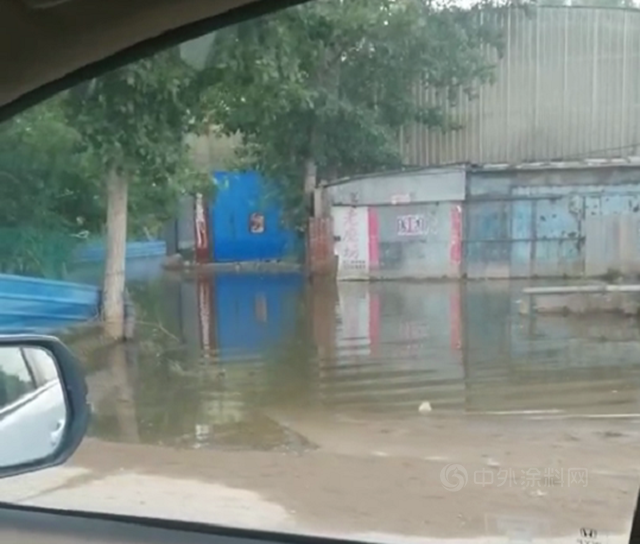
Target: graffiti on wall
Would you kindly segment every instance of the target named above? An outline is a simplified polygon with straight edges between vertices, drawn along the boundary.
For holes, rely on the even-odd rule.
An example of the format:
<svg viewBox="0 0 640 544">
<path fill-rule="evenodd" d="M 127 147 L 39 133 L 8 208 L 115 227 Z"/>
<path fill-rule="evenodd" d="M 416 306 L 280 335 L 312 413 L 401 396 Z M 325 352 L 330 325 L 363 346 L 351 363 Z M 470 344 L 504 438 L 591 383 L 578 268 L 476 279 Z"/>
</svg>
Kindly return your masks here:
<svg viewBox="0 0 640 544">
<path fill-rule="evenodd" d="M 425 234 L 427 229 L 427 223 L 424 214 L 413 214 L 411 215 L 401 215 L 397 217 L 397 234 L 401 236 L 421 236 Z"/>
<path fill-rule="evenodd" d="M 425 214 L 414 214 L 398 215 L 396 221 L 396 231 L 398 236 L 409 236 L 432 237 L 437 236 L 438 232 L 438 221 L 435 213 L 429 213 Z"/>
<path fill-rule="evenodd" d="M 350 208 L 345 216 L 343 226 L 343 250 L 342 255 L 344 259 L 344 263 L 350 266 L 357 267 L 361 266 L 363 262 L 360 254 L 357 233 L 357 227 L 356 208 Z"/>
<path fill-rule="evenodd" d="M 361 208 L 351 207 L 346 209 L 339 223 L 340 250 L 339 254 L 340 266 L 355 269 L 363 269 L 367 268 L 368 262 L 367 248 L 368 238 L 367 228 L 368 224 L 368 216 L 366 208 Z"/>
</svg>

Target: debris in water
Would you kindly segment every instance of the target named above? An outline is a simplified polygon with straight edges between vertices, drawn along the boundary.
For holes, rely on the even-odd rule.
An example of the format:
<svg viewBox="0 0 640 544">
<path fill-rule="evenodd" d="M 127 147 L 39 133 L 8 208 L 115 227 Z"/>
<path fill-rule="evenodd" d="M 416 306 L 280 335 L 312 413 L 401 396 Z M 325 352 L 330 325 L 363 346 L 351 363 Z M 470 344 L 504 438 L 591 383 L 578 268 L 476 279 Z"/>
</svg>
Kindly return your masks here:
<svg viewBox="0 0 640 544">
<path fill-rule="evenodd" d="M 419 412 L 423 414 L 426 413 L 428 413 L 432 411 L 432 407 L 430 403 L 428 401 L 424 401 L 419 407 Z"/>
</svg>

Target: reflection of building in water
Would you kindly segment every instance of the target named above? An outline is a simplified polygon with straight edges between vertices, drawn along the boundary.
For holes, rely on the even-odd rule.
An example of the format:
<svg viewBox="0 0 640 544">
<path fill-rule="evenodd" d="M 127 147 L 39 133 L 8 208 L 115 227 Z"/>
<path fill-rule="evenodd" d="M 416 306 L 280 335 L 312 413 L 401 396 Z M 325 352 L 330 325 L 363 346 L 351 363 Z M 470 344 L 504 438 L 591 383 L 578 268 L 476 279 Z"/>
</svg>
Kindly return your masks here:
<svg viewBox="0 0 640 544">
<path fill-rule="evenodd" d="M 459 285 L 455 284 L 376 283 L 340 282 L 337 289 L 337 298 L 334 302 L 335 322 L 335 348 L 333 357 L 321 362 L 320 383 L 321 398 L 324 404 L 360 410 L 392 410 L 417 412 L 419 405 L 426 400 L 438 409 L 454 409 L 464 405 L 464 369 L 460 347 Z"/>
<path fill-rule="evenodd" d="M 503 411 L 524 410 L 585 410 L 612 413 L 639 410 L 640 395 L 635 387 L 628 387 L 640 366 L 640 330 L 634 320 L 609 321 L 608 325 L 600 319 L 570 318 L 559 316 L 530 318 L 519 315 L 517 309 L 518 287 L 508 283 L 428 284 L 379 282 L 375 283 L 339 282 L 332 303 L 316 304 L 314 308 L 315 336 L 319 352 L 319 392 L 324 406 L 348 410 L 389 410 L 416 414 L 421 402 L 428 401 L 435 410 Z M 327 334 L 316 322 L 333 324 L 334 335 Z"/>
<path fill-rule="evenodd" d="M 204 351 L 212 362 L 221 362 L 246 359 L 252 357 L 259 358 L 267 351 L 276 347 L 289 337 L 296 322 L 297 306 L 303 287 L 303 275 L 296 273 L 270 274 L 225 272 L 188 281 L 167 282 L 165 291 L 166 321 L 165 327 L 183 341 L 191 352 L 196 354 Z"/>
<path fill-rule="evenodd" d="M 635 321 L 611 316 L 590 317 L 564 316 L 520 316 L 517 303 L 523 285 L 504 282 L 486 283 L 468 283 L 464 289 L 464 330 L 465 362 L 467 369 L 467 409 L 472 411 L 547 410 L 577 410 L 595 412 L 615 412 L 638 411 L 640 396 L 635 388 L 628 387 L 636 379 L 632 377 L 640 368 L 640 332 Z"/>
</svg>

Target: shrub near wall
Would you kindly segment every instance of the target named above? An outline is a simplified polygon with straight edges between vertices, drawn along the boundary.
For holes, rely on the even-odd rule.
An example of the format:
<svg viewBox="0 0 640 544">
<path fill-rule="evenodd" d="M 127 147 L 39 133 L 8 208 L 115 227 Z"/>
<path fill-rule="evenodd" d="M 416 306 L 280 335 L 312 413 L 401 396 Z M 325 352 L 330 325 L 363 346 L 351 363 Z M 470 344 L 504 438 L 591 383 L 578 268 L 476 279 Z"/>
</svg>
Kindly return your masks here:
<svg viewBox="0 0 640 544">
<path fill-rule="evenodd" d="M 73 259 L 73 255 L 78 242 L 70 233 L 62 231 L 54 232 L 30 228 L 0 228 L 0 273 L 40 277 L 51 279 L 61 279 L 65 277 L 69 264 Z"/>
</svg>

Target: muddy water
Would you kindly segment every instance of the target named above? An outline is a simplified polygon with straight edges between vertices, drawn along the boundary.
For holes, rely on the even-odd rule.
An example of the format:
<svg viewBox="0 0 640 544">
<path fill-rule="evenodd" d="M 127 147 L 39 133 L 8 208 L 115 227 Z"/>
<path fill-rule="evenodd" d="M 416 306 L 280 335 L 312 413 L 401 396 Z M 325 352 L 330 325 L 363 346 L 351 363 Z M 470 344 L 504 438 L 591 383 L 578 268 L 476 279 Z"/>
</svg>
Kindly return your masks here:
<svg viewBox="0 0 640 544">
<path fill-rule="evenodd" d="M 547 541 L 554 537 L 576 542 L 584 527 L 596 529 L 601 542 L 624 542 L 639 485 L 640 465 L 640 325 L 636 320 L 614 317 L 523 317 L 517 312 L 522 283 L 356 283 L 308 286 L 298 275 L 225 275 L 197 280 L 166 279 L 130 286 L 139 309 L 136 341 L 124 346 L 91 350 L 85 345 L 76 346 L 90 370 L 89 385 L 95 414 L 90 434 L 71 464 L 89 473 L 68 489 L 43 492 L 35 502 L 192 519 L 211 522 L 384 539 L 390 534 L 431 538 L 472 538 L 518 542 Z M 220 507 L 231 489 L 255 494 L 245 500 L 246 515 Z M 136 499 L 125 497 L 130 486 L 136 487 Z M 181 505 L 167 508 L 173 495 Z"/>
<path fill-rule="evenodd" d="M 190 281 L 167 280 L 131 287 L 140 309 L 137 341 L 124 351 L 143 442 L 174 441 L 224 447 L 238 440 L 238 446 L 271 449 L 282 446 L 274 428 L 263 419 L 267 410 L 349 417 L 408 417 L 427 412 L 440 415 L 521 414 L 533 417 L 600 415 L 627 417 L 640 412 L 640 324 L 635 320 L 615 316 L 567 317 L 561 316 L 525 317 L 518 312 L 522 283 L 349 283 L 309 287 L 296 275 L 231 275 Z M 110 367 L 107 351 L 90 362 L 98 368 Z M 206 439 L 207 428 L 223 425 L 228 431 L 211 431 Z"/>
</svg>

